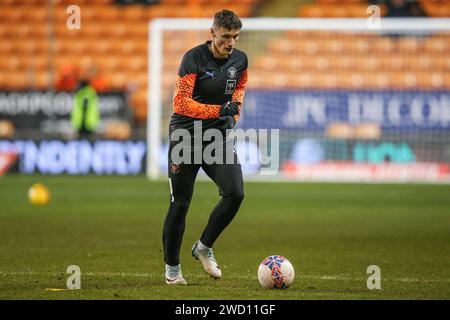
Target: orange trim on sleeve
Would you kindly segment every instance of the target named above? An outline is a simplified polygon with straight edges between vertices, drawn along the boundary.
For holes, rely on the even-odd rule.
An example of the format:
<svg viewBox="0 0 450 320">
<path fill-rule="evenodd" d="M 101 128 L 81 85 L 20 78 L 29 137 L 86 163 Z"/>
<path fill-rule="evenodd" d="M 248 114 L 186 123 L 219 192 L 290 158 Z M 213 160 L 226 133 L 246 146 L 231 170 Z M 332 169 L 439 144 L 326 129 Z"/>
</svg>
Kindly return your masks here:
<svg viewBox="0 0 450 320">
<path fill-rule="evenodd" d="M 205 119 L 218 118 L 220 111 L 220 105 L 207 104 L 203 104 L 196 101 L 192 99 L 192 96 L 197 75 L 195 74 L 189 74 L 178 78 L 175 85 L 175 90 L 173 104 L 173 111 L 179 114 L 198 119 Z"/>
<path fill-rule="evenodd" d="M 232 99 L 233 102 L 238 102 L 240 103 L 239 107 L 239 111 L 237 115 L 234 116 L 236 122 L 239 120 L 240 116 L 240 112 L 242 107 L 245 94 L 245 90 L 247 82 L 248 77 L 248 73 L 246 69 L 242 74 L 242 75 L 233 94 Z"/>
</svg>

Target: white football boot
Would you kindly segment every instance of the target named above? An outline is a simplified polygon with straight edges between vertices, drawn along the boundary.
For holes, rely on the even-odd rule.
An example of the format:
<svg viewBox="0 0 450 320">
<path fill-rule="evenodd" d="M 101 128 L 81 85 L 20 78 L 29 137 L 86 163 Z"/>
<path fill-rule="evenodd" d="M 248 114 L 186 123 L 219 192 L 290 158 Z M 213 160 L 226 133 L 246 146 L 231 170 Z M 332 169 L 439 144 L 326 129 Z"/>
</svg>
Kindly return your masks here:
<svg viewBox="0 0 450 320">
<path fill-rule="evenodd" d="M 217 279 L 221 278 L 222 274 L 222 273 L 218 265 L 214 256 L 213 250 L 209 248 L 203 249 L 202 250 L 198 248 L 198 240 L 194 245 L 192 249 L 192 256 L 196 259 L 201 261 L 205 270 L 207 274 L 211 276 L 212 278 Z"/>
<path fill-rule="evenodd" d="M 180 265 L 176 266 L 172 266 L 166 265 L 166 271 L 165 275 L 167 284 L 177 284 L 186 285 L 187 283 L 182 274 Z"/>
</svg>

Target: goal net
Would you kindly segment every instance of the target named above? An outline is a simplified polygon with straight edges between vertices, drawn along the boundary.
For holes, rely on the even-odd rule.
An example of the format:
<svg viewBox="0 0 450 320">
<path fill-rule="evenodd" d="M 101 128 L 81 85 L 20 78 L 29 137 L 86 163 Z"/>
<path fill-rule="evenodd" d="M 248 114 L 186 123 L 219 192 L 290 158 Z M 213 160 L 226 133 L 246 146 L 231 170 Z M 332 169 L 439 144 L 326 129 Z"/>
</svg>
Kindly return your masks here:
<svg viewBox="0 0 450 320">
<path fill-rule="evenodd" d="M 450 19 L 394 19 L 382 18 L 378 27 L 369 26 L 367 19 L 290 19 L 250 18 L 243 20 L 243 27 L 237 47 L 247 53 L 249 60 L 247 88 L 241 115 L 237 128 L 278 131 L 277 139 L 267 143 L 272 145 L 272 157 L 277 156 L 277 170 L 271 175 L 260 174 L 265 165 L 261 158 L 261 142 L 248 139 L 236 146 L 246 179 L 311 181 L 408 182 L 450 182 L 450 54 Z M 157 19 L 149 25 L 148 149 L 147 160 L 147 176 L 153 180 L 167 175 L 168 124 L 171 116 L 174 86 L 182 56 L 187 50 L 210 39 L 211 19 Z"/>
</svg>

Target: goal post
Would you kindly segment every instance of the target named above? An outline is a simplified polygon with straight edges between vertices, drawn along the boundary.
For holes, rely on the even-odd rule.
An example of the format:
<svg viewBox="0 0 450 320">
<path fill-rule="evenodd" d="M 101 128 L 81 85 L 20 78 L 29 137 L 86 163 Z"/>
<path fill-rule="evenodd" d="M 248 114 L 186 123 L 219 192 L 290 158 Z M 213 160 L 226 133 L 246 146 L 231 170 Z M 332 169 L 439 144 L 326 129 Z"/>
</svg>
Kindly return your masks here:
<svg viewBox="0 0 450 320">
<path fill-rule="evenodd" d="M 269 178 L 275 181 L 285 181 L 418 182 L 450 182 L 450 29 L 450 19 L 418 18 L 381 18 L 378 25 L 371 25 L 369 19 L 245 18 L 237 47 L 243 49 L 249 57 L 249 78 L 243 110 L 238 127 L 245 129 L 278 129 L 280 133 L 279 149 L 280 165 L 278 173 Z M 165 177 L 164 167 L 167 160 L 168 123 L 172 110 L 173 89 L 182 55 L 189 49 L 208 40 L 212 19 L 156 19 L 149 23 L 147 143 L 147 177 L 153 180 Z M 258 170 L 249 170 L 248 178 L 267 180 Z M 244 148 L 246 153 L 253 149 Z"/>
</svg>

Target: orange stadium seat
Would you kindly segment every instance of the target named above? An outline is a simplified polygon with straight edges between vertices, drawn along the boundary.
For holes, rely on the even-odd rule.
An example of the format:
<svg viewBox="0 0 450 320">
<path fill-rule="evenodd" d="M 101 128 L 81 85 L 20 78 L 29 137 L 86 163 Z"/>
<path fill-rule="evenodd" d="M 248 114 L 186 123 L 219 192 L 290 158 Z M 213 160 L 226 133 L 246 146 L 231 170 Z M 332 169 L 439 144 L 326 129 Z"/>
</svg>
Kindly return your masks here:
<svg viewBox="0 0 450 320">
<path fill-rule="evenodd" d="M 182 16 L 186 16 L 186 13 L 184 13 L 184 10 L 174 10 L 172 5 L 168 4 L 160 3 L 162 4 L 153 5 L 147 8 L 144 12 L 144 16 L 146 20 L 157 18 L 166 17 L 170 18 L 171 17 L 176 17 L 180 15 Z"/>
<path fill-rule="evenodd" d="M 25 16 L 25 12 L 19 9 L 21 8 L 17 6 L 2 6 L 2 10 L 0 10 L 1 14 L 0 13 L 0 18 L 4 21 L 8 21 L 11 23 L 18 23 L 23 20 Z"/>
<path fill-rule="evenodd" d="M 408 61 L 407 60 L 407 56 L 397 55 L 399 54 L 394 54 L 392 55 L 388 55 L 381 57 L 383 66 L 384 71 L 385 70 L 390 70 L 397 71 L 404 70 L 407 65 Z"/>
<path fill-rule="evenodd" d="M 25 70 L 35 70 L 41 72 L 45 72 L 48 68 L 48 57 L 40 55 L 22 55 L 18 58 L 20 59 L 19 68 Z"/>
<path fill-rule="evenodd" d="M 444 77 L 442 73 L 425 71 L 426 72 L 423 72 L 417 73 L 418 79 L 419 84 L 421 88 L 426 89 L 443 89 L 445 84 L 444 81 Z"/>
<path fill-rule="evenodd" d="M 124 7 L 120 13 L 119 17 L 125 20 L 126 21 L 132 21 L 147 20 L 147 18 L 143 9 L 141 5 L 129 5 L 125 7 Z"/>
<path fill-rule="evenodd" d="M 323 7 L 315 5 L 316 4 L 309 4 L 302 7 L 301 7 L 298 13 L 298 16 L 301 17 L 311 17 L 309 18 L 315 17 L 319 18 L 321 17 L 325 17 L 325 13 L 326 14 L 323 8 Z"/>
<path fill-rule="evenodd" d="M 113 71 L 118 70 L 118 67 L 120 63 L 120 59 L 116 56 L 104 56 L 103 59 L 104 63 L 103 66 L 105 70 Z"/>
<path fill-rule="evenodd" d="M 315 0 L 315 3 L 322 4 L 337 4 L 344 3 L 344 5 L 350 4 L 353 3 L 361 3 L 366 4 L 367 2 L 367 0 Z"/>
<path fill-rule="evenodd" d="M 93 39 L 86 40 L 89 51 L 94 54 L 105 55 L 111 54 L 111 53 L 113 49 L 113 43 L 108 39 L 104 39 L 104 38 L 100 40 L 96 38 L 91 38 Z"/>
<path fill-rule="evenodd" d="M 122 90 L 126 88 L 128 80 L 126 74 L 121 72 L 116 72 L 112 74 L 110 74 L 111 78 L 111 80 L 110 80 L 112 88 Z"/>
<path fill-rule="evenodd" d="M 446 0 L 437 0 L 439 1 L 431 0 L 420 0 L 420 4 L 423 9 L 426 13 L 428 15 L 432 17 L 450 17 L 450 1 Z"/>
<path fill-rule="evenodd" d="M 86 22 L 81 25 L 80 33 L 87 38 L 100 38 L 109 34 L 110 34 L 110 30 L 106 29 L 104 24 L 92 21 L 93 22 Z"/>
<path fill-rule="evenodd" d="M 448 72 L 447 72 L 443 74 L 444 78 L 444 88 L 448 90 L 449 88 L 450 90 L 450 73 Z"/>
<path fill-rule="evenodd" d="M 3 57 L 3 61 L 2 66 L 3 64 L 3 69 L 11 71 L 15 71 L 19 69 L 20 67 L 21 61 L 19 56 L 15 55 L 13 56 L 9 56 Z"/>
<path fill-rule="evenodd" d="M 0 51 L 0 70 L 3 70 L 4 72 L 9 69 L 9 55 L 5 54 L 2 54 Z"/>
<path fill-rule="evenodd" d="M 32 22 L 36 22 L 43 23 L 45 24 L 49 16 L 47 8 L 44 6 L 32 6 L 28 2 L 26 6 L 21 6 L 20 9 L 22 11 L 23 17 L 23 21 L 28 23 Z"/>
<path fill-rule="evenodd" d="M 332 73 L 317 73 L 317 82 L 321 88 L 327 89 L 331 89 L 336 88 L 339 84 L 339 78 L 336 74 Z"/>
<path fill-rule="evenodd" d="M 15 51 L 16 49 L 15 42 L 11 41 L 0 41 L 0 56 L 5 55 L 7 55 Z"/>
<path fill-rule="evenodd" d="M 334 55 L 329 58 L 333 61 L 332 62 L 334 68 L 344 70 L 351 69 L 352 65 L 353 65 L 354 61 L 352 57 L 347 55 Z"/>
<path fill-rule="evenodd" d="M 422 42 L 422 47 L 426 52 L 433 53 L 447 53 L 450 51 L 450 47 L 449 40 L 450 39 L 439 36 L 435 37 L 430 37 L 426 39 Z"/>
<path fill-rule="evenodd" d="M 278 61 L 280 61 L 273 56 L 269 55 L 264 55 L 266 56 L 260 56 L 256 58 L 255 59 L 253 66 L 255 69 L 262 70 L 275 70 L 279 68 Z"/>
<path fill-rule="evenodd" d="M 415 55 L 391 56 L 385 57 L 386 62 L 390 62 L 389 63 L 392 70 L 400 70 L 404 69 L 417 71 L 418 70 L 428 70 L 433 69 L 434 65 L 429 57 L 415 54 Z"/>
<path fill-rule="evenodd" d="M 302 72 L 301 74 L 297 75 L 296 81 L 292 83 L 300 88 L 306 89 L 311 88 L 318 88 L 320 87 L 319 82 L 319 80 L 317 76 L 317 73 L 309 72 Z"/>
<path fill-rule="evenodd" d="M 383 70 L 382 59 L 378 56 L 368 56 L 366 57 L 362 56 L 358 56 L 360 57 L 355 57 L 356 67 L 358 70 L 373 71 L 378 71 Z"/>
<path fill-rule="evenodd" d="M 8 79 L 7 88 L 12 89 L 26 89 L 31 86 L 30 85 L 30 81 L 29 77 L 26 72 L 20 72 L 14 71 L 16 72 L 11 72 L 7 77 Z"/>
<path fill-rule="evenodd" d="M 370 48 L 371 52 L 375 52 L 378 54 L 382 54 L 392 52 L 395 48 L 395 41 L 388 37 L 377 37 L 373 39 L 370 39 Z"/>
<path fill-rule="evenodd" d="M 58 70 L 63 66 L 68 64 L 72 65 L 77 66 L 79 67 L 81 59 L 79 55 L 56 55 L 53 59 L 53 60 L 56 70 Z"/>
<path fill-rule="evenodd" d="M 83 27 L 80 29 L 68 29 L 66 25 L 62 23 L 59 23 L 55 25 L 54 32 L 56 37 L 59 38 L 70 38 L 75 39 L 78 41 L 82 41 L 82 40 L 85 36 L 86 31 Z"/>
<path fill-rule="evenodd" d="M 6 74 L 2 72 L 0 72 L 0 90 L 5 90 L 7 85 L 8 80 Z M 0 69 L 1 71 L 1 66 Z"/>
<path fill-rule="evenodd" d="M 130 35 L 130 31 L 126 22 L 111 22 L 111 21 L 106 25 L 105 26 L 105 32 L 107 32 L 110 36 L 120 38 L 124 38 L 129 36 Z"/>
<path fill-rule="evenodd" d="M 0 20 L 0 38 L 4 39 L 9 37 L 9 35 L 11 32 L 9 26 L 6 21 L 2 20 Z"/>
<path fill-rule="evenodd" d="M 57 38 L 56 39 L 53 44 L 54 48 L 56 54 L 61 55 L 66 54 L 71 52 L 71 45 L 74 40 L 73 39 Z"/>
<path fill-rule="evenodd" d="M 37 72 L 34 76 L 34 88 L 38 89 L 39 90 L 44 90 L 49 88 L 50 83 L 49 81 L 49 77 L 48 73 L 44 72 Z"/>
<path fill-rule="evenodd" d="M 134 21 L 128 25 L 128 37 L 132 38 L 136 38 L 136 40 L 141 40 L 148 37 L 148 22 L 150 21 Z"/>
<path fill-rule="evenodd" d="M 215 2 L 220 3 L 223 5 L 227 5 L 235 3 L 244 3 L 248 5 L 254 4 L 254 3 L 258 1 L 259 0 L 215 0 Z M 171 4 L 186 4 L 190 1 L 188 0 L 163 0 L 160 2 Z M 197 2 L 202 5 L 207 4 L 211 2 L 211 0 L 198 0 Z"/>
<path fill-rule="evenodd" d="M 16 32 L 16 36 L 19 38 L 27 38 L 31 36 L 32 32 L 32 25 L 24 24 L 20 24 L 16 26 L 15 25 Z"/>
<path fill-rule="evenodd" d="M 361 3 L 354 3 L 350 2 L 343 5 L 338 6 L 333 3 L 328 3 L 308 4 L 303 6 L 299 9 L 298 16 L 303 17 L 333 17 L 337 18 L 352 17 L 367 17 L 367 4 Z"/>
<path fill-rule="evenodd" d="M 354 54 L 367 54 L 370 52 L 371 42 L 366 39 L 360 38 L 350 41 L 346 41 L 345 45 L 346 47 L 346 52 L 351 52 Z"/>
<path fill-rule="evenodd" d="M 65 24 L 69 15 L 67 12 L 67 6 L 63 5 L 58 5 L 54 7 L 53 11 L 53 15 L 54 21 L 58 24 Z M 84 16 L 83 12 L 82 15 Z"/>
<path fill-rule="evenodd" d="M 177 55 L 168 55 L 164 57 L 164 68 L 170 67 L 170 66 L 174 67 L 178 67 L 180 65 L 182 57 L 180 55 L 176 54 Z"/>
<path fill-rule="evenodd" d="M 147 109 L 147 92 L 146 88 L 145 88 L 135 92 L 131 95 L 129 100 L 132 107 L 137 108 Z"/>
<path fill-rule="evenodd" d="M 403 37 L 397 41 L 397 48 L 401 54 L 405 54 L 412 53 L 418 51 L 420 43 L 418 39 L 415 37 Z"/>
<path fill-rule="evenodd" d="M 127 60 L 127 65 L 128 69 L 141 72 L 144 75 L 147 67 L 147 60 L 140 56 L 132 56 L 128 59 Z"/>
<path fill-rule="evenodd" d="M 103 6 L 103 9 L 97 12 L 96 15 L 96 20 L 105 21 L 117 21 L 120 17 L 121 12 L 121 8 L 117 6 Z"/>
<path fill-rule="evenodd" d="M 144 106 L 140 104 L 135 107 L 134 110 L 135 119 L 140 122 L 145 122 L 147 119 L 147 106 L 143 107 Z"/>
<path fill-rule="evenodd" d="M 38 22 L 39 23 L 33 23 L 32 26 L 31 30 L 29 30 L 29 36 L 33 38 L 38 38 L 43 40 L 47 38 L 48 36 L 48 28 L 47 24 Z"/>
<path fill-rule="evenodd" d="M 162 79 L 162 85 L 173 89 L 176 81 L 177 75 L 177 74 L 173 72 L 171 73 L 167 72 L 163 74 Z"/>
</svg>

